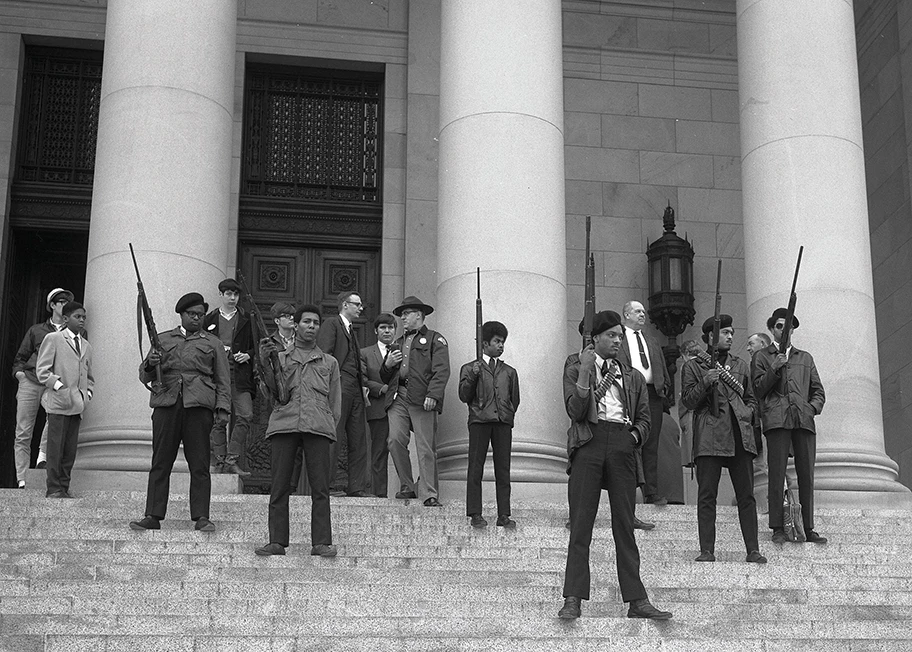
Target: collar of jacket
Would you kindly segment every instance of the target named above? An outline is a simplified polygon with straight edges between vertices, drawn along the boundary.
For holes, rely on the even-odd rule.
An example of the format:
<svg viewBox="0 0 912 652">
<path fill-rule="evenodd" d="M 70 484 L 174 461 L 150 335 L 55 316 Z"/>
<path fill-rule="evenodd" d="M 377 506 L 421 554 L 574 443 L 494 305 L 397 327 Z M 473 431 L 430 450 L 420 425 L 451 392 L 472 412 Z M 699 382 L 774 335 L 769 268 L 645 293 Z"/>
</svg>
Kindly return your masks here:
<svg viewBox="0 0 912 652">
<path fill-rule="evenodd" d="M 777 343 L 773 343 L 768 347 L 766 349 L 767 352 L 773 355 L 778 355 L 779 351 L 779 347 Z M 793 345 L 790 345 L 789 351 L 789 355 L 796 352 L 803 352 Z"/>
<path fill-rule="evenodd" d="M 422 324 L 422 325 L 419 329 L 411 331 L 404 331 L 402 338 L 403 340 L 410 335 L 415 334 L 415 335 L 420 334 L 424 335 L 428 332 L 428 328 L 427 328 L 426 324 Z"/>
<path fill-rule="evenodd" d="M 316 345 L 309 353 L 304 349 L 300 347 L 296 344 L 293 348 L 286 352 L 287 356 L 296 361 L 303 364 L 316 360 L 322 360 L 324 355 L 323 351 Z"/>
<path fill-rule="evenodd" d="M 185 337 L 181 331 L 181 326 L 177 326 L 170 332 L 179 337 L 188 340 L 194 338 L 199 338 L 205 336 L 205 332 L 201 329 L 192 334 L 188 332 Z"/>
</svg>

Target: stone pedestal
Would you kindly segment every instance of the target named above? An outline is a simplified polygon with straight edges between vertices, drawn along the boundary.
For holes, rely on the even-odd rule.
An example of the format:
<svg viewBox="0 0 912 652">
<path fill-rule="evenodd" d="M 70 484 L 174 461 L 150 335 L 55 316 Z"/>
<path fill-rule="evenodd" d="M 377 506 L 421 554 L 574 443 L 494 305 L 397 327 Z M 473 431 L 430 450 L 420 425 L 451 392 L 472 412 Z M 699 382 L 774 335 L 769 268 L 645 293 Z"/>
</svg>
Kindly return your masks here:
<svg viewBox="0 0 912 652">
<path fill-rule="evenodd" d="M 762 327 L 775 308 L 787 305 L 799 245 L 806 247 L 797 288 L 799 328 L 794 334 L 794 345 L 813 354 L 828 398 L 822 415 L 817 418 L 818 433 L 816 489 L 827 494 L 827 504 L 855 505 L 865 494 L 884 493 L 891 504 L 912 504 L 912 494 L 897 481 L 897 465 L 885 454 L 868 223 L 853 10 L 851 3 L 822 0 L 737 0 L 742 172 L 748 317 L 751 330 Z"/>
<path fill-rule="evenodd" d="M 476 267 L 480 267 L 484 320 L 499 320 L 510 330 L 503 359 L 517 369 L 523 394 L 513 433 L 512 479 L 521 482 L 565 482 L 567 418 L 562 405 L 561 377 L 565 357 L 566 263 L 564 185 L 561 5 L 554 0 L 533 0 L 521 3 L 469 0 L 442 4 L 437 310 L 430 323 L 449 339 L 452 371 L 439 437 L 440 480 L 464 480 L 467 466 L 467 406 L 457 399 L 459 366 L 475 358 Z"/>
<path fill-rule="evenodd" d="M 136 281 L 128 248 L 132 241 L 159 332 L 180 324 L 173 306 L 185 292 L 198 291 L 211 303 L 217 299 L 217 282 L 224 278 L 227 259 L 236 21 L 236 0 L 157 0 L 153 2 L 109 0 L 86 282 L 87 328 L 94 346 L 95 399 L 85 413 L 76 464 L 78 468 L 106 470 L 148 470 L 151 457 L 151 424 L 148 392 L 138 381 L 139 354 L 136 325 Z M 148 350 L 148 338 L 143 332 L 144 350 Z"/>
</svg>

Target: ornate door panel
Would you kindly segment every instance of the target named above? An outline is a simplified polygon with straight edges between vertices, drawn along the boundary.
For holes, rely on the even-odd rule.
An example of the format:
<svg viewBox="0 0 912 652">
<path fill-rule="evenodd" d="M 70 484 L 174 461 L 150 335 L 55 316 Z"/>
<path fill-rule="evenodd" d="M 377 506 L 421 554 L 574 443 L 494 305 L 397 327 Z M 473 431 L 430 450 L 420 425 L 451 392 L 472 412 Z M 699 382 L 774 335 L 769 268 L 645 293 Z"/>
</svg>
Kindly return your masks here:
<svg viewBox="0 0 912 652">
<path fill-rule="evenodd" d="M 354 326 L 359 343 L 363 346 L 373 343 L 376 339 L 371 326 L 374 318 L 379 312 L 379 253 L 373 252 L 320 249 L 315 251 L 315 258 L 312 294 L 315 303 L 321 307 L 323 319 L 338 313 L 338 295 L 344 291 L 358 292 L 362 299 L 363 307 L 361 318 L 355 321 Z"/>
<path fill-rule="evenodd" d="M 272 326 L 268 316 L 270 308 L 275 302 L 285 301 L 296 305 L 309 291 L 305 284 L 308 253 L 308 249 L 259 246 L 242 248 L 241 270 L 263 314 L 268 326 Z"/>
</svg>

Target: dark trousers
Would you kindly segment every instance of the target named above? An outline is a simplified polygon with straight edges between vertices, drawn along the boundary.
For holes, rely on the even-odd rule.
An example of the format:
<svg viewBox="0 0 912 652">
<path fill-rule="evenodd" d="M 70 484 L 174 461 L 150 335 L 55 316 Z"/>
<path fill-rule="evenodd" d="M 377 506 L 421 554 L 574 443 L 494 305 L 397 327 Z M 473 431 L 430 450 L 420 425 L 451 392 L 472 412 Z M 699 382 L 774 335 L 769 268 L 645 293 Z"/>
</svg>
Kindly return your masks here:
<svg viewBox="0 0 912 652">
<path fill-rule="evenodd" d="M 717 497 L 722 467 L 728 468 L 737 501 L 740 526 L 747 552 L 759 550 L 756 502 L 753 493 L 753 455 L 744 450 L 740 437 L 740 431 L 735 432 L 735 453 L 734 457 L 708 456 L 700 456 L 695 459 L 698 485 L 698 526 L 700 550 L 713 552 L 716 538 L 716 517 Z"/>
<path fill-rule="evenodd" d="M 510 474 L 512 427 L 501 422 L 489 422 L 487 423 L 473 423 L 468 426 L 469 441 L 466 499 L 466 515 L 482 514 L 482 479 L 489 445 L 492 450 L 498 515 L 511 515 L 510 500 L 511 493 Z"/>
<path fill-rule="evenodd" d="M 277 543 L 285 547 L 289 546 L 289 496 L 291 492 L 291 478 L 296 451 L 301 448 L 312 497 L 311 520 L 311 545 L 332 544 L 329 490 L 330 454 L 330 440 L 325 436 L 308 433 L 294 432 L 290 433 L 278 433 L 270 436 L 272 484 L 269 506 L 269 533 L 270 543 Z"/>
<path fill-rule="evenodd" d="M 47 453 L 47 496 L 61 491 L 67 492 L 70 485 L 71 471 L 75 461 L 77 450 L 79 429 L 81 422 L 81 415 L 47 414 L 48 428 Z"/>
<path fill-rule="evenodd" d="M 639 574 L 640 559 L 633 528 L 634 506 L 636 486 L 636 468 L 633 437 L 625 425 L 601 421 L 596 425 L 592 425 L 593 438 L 576 451 L 572 460 L 569 481 L 570 513 L 571 527 L 563 593 L 564 597 L 573 596 L 588 600 L 590 596 L 590 574 L 589 551 L 602 488 L 607 487 L 611 512 L 612 531 L 615 545 L 617 573 L 623 601 L 628 602 L 648 597 Z"/>
<path fill-rule="evenodd" d="M 184 454 L 190 473 L 190 513 L 193 520 L 209 516 L 211 485 L 209 469 L 210 442 L 209 435 L 212 427 L 213 413 L 211 409 L 204 407 L 185 408 L 180 394 L 174 406 L 154 408 L 152 416 L 152 461 L 147 490 L 146 515 L 164 519 L 167 510 L 171 472 L 181 443 L 183 442 Z"/>
<path fill-rule="evenodd" d="M 645 480 L 643 491 L 644 498 L 658 495 L 658 466 L 659 444 L 662 429 L 663 409 L 663 400 L 656 392 L 654 385 L 647 385 L 648 391 L 650 415 L 650 432 L 648 437 L 641 448 L 643 468 Z"/>
<path fill-rule="evenodd" d="M 330 459 L 330 484 L 335 477 L 338 464 L 339 450 L 343 437 L 346 438 L 348 450 L 348 473 L 347 492 L 352 493 L 368 490 L 369 486 L 367 441 L 366 424 L 364 411 L 365 407 L 363 396 L 359 391 L 353 392 L 342 389 L 341 418 L 337 426 L 336 436 L 337 440 L 331 444 Z"/>
<path fill-rule="evenodd" d="M 389 421 L 386 415 L 380 419 L 369 420 L 368 424 L 371 440 L 371 465 L 372 475 L 371 492 L 380 497 L 387 497 L 388 489 L 388 465 L 389 451 L 388 447 Z"/>
<path fill-rule="evenodd" d="M 805 532 L 814 529 L 814 471 L 816 455 L 816 436 L 808 430 L 800 429 L 774 429 L 765 432 L 767 440 L 767 454 L 769 481 L 768 499 L 769 503 L 769 528 L 774 529 L 783 528 L 783 494 L 788 457 L 791 449 L 794 455 L 794 465 L 796 470 L 803 521 Z"/>
</svg>

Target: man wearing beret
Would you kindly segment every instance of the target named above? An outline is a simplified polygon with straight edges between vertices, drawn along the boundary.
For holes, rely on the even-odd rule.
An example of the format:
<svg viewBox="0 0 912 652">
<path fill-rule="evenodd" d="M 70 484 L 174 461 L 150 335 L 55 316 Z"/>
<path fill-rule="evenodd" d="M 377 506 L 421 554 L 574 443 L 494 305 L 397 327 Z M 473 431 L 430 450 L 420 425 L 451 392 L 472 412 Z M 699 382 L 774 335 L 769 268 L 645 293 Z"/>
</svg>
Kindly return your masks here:
<svg viewBox="0 0 912 652">
<path fill-rule="evenodd" d="M 722 314 L 720 320 L 717 362 L 714 366 L 709 355 L 696 357 L 687 361 L 682 370 L 682 403 L 693 412 L 693 457 L 695 461 L 698 485 L 698 531 L 701 552 L 696 561 L 713 563 L 716 534 L 715 524 L 718 488 L 723 467 L 728 469 L 737 502 L 740 526 L 747 552 L 746 562 L 766 564 L 767 560 L 759 551 L 756 503 L 753 493 L 753 458 L 758 454 L 753 431 L 753 418 L 755 403 L 751 387 L 748 363 L 731 354 L 734 333 L 731 316 Z M 714 328 L 714 318 L 708 318 L 702 326 L 703 340 L 708 343 Z M 711 406 L 716 401 L 716 410 Z"/>
<path fill-rule="evenodd" d="M 640 559 L 634 533 L 633 521 L 636 486 L 636 449 L 641 446 L 649 431 L 650 419 L 647 392 L 642 375 L 616 359 L 624 334 L 620 316 L 611 310 L 596 313 L 592 329 L 592 343 L 580 352 L 578 361 L 566 365 L 563 376 L 564 403 L 572 424 L 568 432 L 569 474 L 569 492 L 571 524 L 563 595 L 566 601 L 557 615 L 563 619 L 575 619 L 581 615 L 581 600 L 590 598 L 590 574 L 589 551 L 602 488 L 607 489 L 611 512 L 612 531 L 615 545 L 617 572 L 623 601 L 629 603 L 628 618 L 670 619 L 673 614 L 655 608 L 649 601 L 639 573 Z"/>
<path fill-rule="evenodd" d="M 24 489 L 31 456 L 31 445 L 35 420 L 37 416 L 42 397 L 47 388 L 37 380 L 35 368 L 39 349 L 47 334 L 65 330 L 62 308 L 74 298 L 72 293 L 62 288 L 55 288 L 47 295 L 46 307 L 50 315 L 49 319 L 31 326 L 24 337 L 14 358 L 13 367 L 13 374 L 18 382 L 14 453 L 18 487 Z M 37 461 L 37 468 L 46 468 L 48 427 L 46 423 L 41 436 Z"/>
<path fill-rule="evenodd" d="M 162 350 L 152 349 L 139 367 L 140 380 L 151 389 L 150 406 L 152 410 L 152 463 L 149 476 L 145 517 L 129 524 L 133 530 L 159 529 L 167 509 L 171 471 L 181 442 L 190 472 L 190 512 L 196 530 L 211 532 L 216 528 L 209 518 L 211 483 L 209 468 L 210 444 L 209 436 L 214 419 L 221 425 L 227 425 L 231 403 L 231 390 L 227 356 L 220 340 L 200 328 L 209 306 L 199 293 L 188 293 L 177 302 L 175 312 L 180 315 L 181 326 L 158 334 Z"/>
<path fill-rule="evenodd" d="M 388 411 L 389 425 L 389 449 L 403 490 L 396 494 L 397 498 L 419 498 L 426 507 L 442 507 L 438 499 L 437 436 L 437 416 L 442 410 L 445 389 L 450 373 L 448 344 L 443 335 L 426 327 L 425 318 L 435 310 L 414 296 L 409 296 L 392 312 L 403 320 L 404 333 L 393 345 L 393 349 L 381 369 L 381 379 L 391 388 L 395 387 L 396 395 Z M 410 427 L 415 434 L 419 471 L 418 483 L 414 482 L 408 448 Z"/>
<path fill-rule="evenodd" d="M 786 308 L 777 308 L 766 323 L 775 343 L 755 353 L 753 359 L 751 373 L 753 389 L 759 405 L 762 429 L 767 441 L 767 459 L 769 471 L 769 526 L 773 531 L 773 543 L 783 543 L 788 540 L 784 530 L 783 511 L 783 493 L 786 469 L 790 448 L 793 452 L 805 533 L 808 542 L 823 544 L 828 540 L 814 531 L 814 469 L 816 454 L 816 434 L 814 417 L 821 413 L 825 400 L 824 388 L 811 355 L 789 344 L 785 354 L 778 351 L 788 312 Z M 800 322 L 793 315 L 792 330 L 797 330 Z"/>
</svg>

